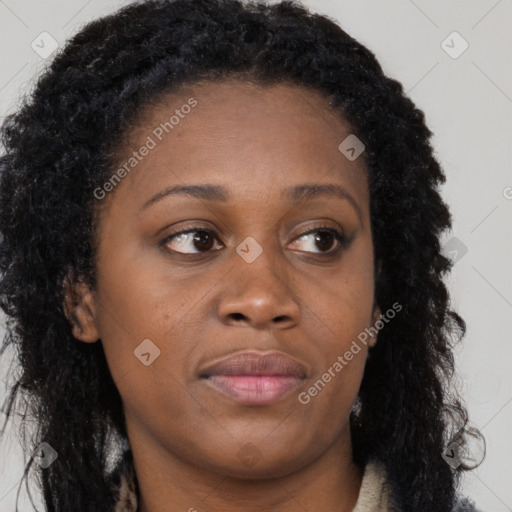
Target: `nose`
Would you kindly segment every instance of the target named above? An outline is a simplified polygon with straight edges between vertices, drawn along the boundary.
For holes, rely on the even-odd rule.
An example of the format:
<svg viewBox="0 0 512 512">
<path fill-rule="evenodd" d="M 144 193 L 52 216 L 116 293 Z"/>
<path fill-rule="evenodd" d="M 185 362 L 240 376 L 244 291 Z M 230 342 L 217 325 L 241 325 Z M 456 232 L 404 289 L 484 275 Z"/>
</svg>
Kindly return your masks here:
<svg viewBox="0 0 512 512">
<path fill-rule="evenodd" d="M 237 255 L 234 256 L 234 263 L 236 267 L 228 274 L 222 296 L 218 304 L 218 314 L 222 322 L 227 325 L 244 325 L 259 329 L 271 329 L 275 328 L 288 329 L 298 324 L 300 316 L 300 305 L 289 279 L 285 276 L 284 268 L 276 266 L 276 259 L 270 257 L 269 252 L 264 250 L 254 262 L 248 263 Z"/>
</svg>

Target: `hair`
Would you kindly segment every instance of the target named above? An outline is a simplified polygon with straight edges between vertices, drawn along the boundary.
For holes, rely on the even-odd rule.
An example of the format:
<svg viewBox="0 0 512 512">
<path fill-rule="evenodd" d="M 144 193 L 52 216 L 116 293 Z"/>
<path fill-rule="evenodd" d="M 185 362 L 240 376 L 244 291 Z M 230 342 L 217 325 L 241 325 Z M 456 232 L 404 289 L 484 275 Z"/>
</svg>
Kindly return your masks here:
<svg viewBox="0 0 512 512">
<path fill-rule="evenodd" d="M 24 439 L 24 450 L 29 453 L 44 440 L 58 452 L 58 461 L 43 470 L 35 466 L 47 511 L 113 510 L 115 481 L 109 469 L 116 447 L 128 440 L 120 396 L 110 374 L 101 343 L 77 343 L 63 309 L 63 287 L 67 275 L 96 287 L 96 219 L 99 205 L 92 192 L 113 174 L 112 156 L 144 108 L 170 92 L 200 81 L 218 82 L 231 78 L 263 86 L 281 83 L 298 85 L 321 94 L 365 145 L 363 157 L 367 171 L 375 267 L 375 302 L 383 312 L 399 302 L 403 309 L 379 331 L 377 345 L 370 349 L 357 401 L 359 406 L 350 414 L 353 460 L 362 467 L 372 458 L 383 462 L 402 511 L 451 511 L 461 473 L 473 468 L 464 462 L 454 470 L 443 460 L 442 452 L 452 440 L 464 448 L 479 431 L 468 426 L 468 414 L 454 385 L 454 347 L 466 333 L 465 321 L 453 310 L 443 278 L 454 264 L 441 253 L 440 234 L 451 226 L 451 216 L 437 189 L 446 179 L 433 151 L 423 112 L 406 96 L 401 83 L 386 76 L 373 53 L 349 35 L 329 17 L 311 13 L 298 2 L 286 1 L 272 5 L 231 0 L 151 0 L 132 4 L 88 24 L 61 48 L 16 112 L 6 117 L 0 132 L 4 153 L 0 158 L 0 304 L 6 316 L 6 332 L 0 355 L 12 344 L 21 369 L 6 400 L 6 421 L 18 407 L 31 440 Z M 35 461 L 29 458 L 20 486 Z"/>
</svg>

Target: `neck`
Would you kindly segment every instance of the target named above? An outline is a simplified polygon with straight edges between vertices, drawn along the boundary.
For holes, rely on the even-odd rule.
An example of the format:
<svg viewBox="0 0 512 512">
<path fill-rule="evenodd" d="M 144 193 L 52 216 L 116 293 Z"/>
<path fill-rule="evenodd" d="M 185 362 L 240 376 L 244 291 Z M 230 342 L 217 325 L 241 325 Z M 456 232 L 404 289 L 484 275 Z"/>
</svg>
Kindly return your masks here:
<svg viewBox="0 0 512 512">
<path fill-rule="evenodd" d="M 206 510 L 213 512 L 232 512 L 236 511 L 257 512 L 268 510 L 275 512 L 295 512 L 299 510 L 321 510 L 325 512 L 352 512 L 358 497 L 362 478 L 362 471 L 352 460 L 349 425 L 346 429 L 319 457 L 289 474 L 274 479 L 269 471 L 268 478 L 239 478 L 216 471 L 206 470 L 174 456 L 160 446 L 152 446 L 150 437 L 135 443 L 131 442 L 140 493 L 139 512 L 199 512 Z"/>
</svg>

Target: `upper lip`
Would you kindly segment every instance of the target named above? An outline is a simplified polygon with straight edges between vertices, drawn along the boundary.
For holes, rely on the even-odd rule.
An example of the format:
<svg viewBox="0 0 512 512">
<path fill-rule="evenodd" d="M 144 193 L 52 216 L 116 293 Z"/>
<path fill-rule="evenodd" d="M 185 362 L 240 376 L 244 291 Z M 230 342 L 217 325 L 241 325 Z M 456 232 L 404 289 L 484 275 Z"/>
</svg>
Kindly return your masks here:
<svg viewBox="0 0 512 512">
<path fill-rule="evenodd" d="M 290 356 L 275 351 L 263 353 L 254 351 L 246 351 L 241 353 L 237 353 L 212 362 L 200 370 L 200 377 L 209 377 L 215 375 L 224 375 L 283 376 L 295 376 L 303 379 L 307 373 L 305 366 Z"/>
</svg>

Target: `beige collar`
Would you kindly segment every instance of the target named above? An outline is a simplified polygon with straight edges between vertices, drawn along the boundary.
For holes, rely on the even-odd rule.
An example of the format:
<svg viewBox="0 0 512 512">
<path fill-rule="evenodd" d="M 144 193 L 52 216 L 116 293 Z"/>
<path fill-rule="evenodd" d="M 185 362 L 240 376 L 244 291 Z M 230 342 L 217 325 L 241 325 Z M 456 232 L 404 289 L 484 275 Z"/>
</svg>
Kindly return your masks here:
<svg viewBox="0 0 512 512">
<path fill-rule="evenodd" d="M 369 461 L 366 466 L 364 472 L 358 499 L 352 512 L 388 512 L 393 510 L 392 505 L 391 489 L 387 480 L 385 468 L 381 462 L 375 461 Z"/>
</svg>

